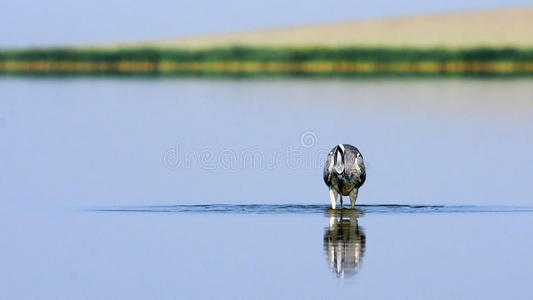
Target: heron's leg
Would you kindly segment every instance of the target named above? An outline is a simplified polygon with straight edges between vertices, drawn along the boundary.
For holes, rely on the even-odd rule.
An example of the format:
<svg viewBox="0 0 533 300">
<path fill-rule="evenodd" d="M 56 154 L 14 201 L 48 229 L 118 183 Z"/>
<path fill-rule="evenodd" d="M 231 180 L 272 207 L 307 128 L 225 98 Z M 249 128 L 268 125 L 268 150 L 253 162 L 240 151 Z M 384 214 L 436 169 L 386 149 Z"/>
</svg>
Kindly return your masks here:
<svg viewBox="0 0 533 300">
<path fill-rule="evenodd" d="M 340 199 L 340 207 L 342 210 L 343 206 L 343 201 L 342 192 L 339 193 Z"/>
<path fill-rule="evenodd" d="M 331 203 L 331 208 L 334 209 L 336 208 L 337 192 L 334 188 L 330 187 L 329 192 Z"/>
<path fill-rule="evenodd" d="M 350 193 L 349 195 L 351 204 L 351 207 L 352 209 L 355 208 L 355 204 L 358 194 L 358 189 L 356 188 L 354 188 Z"/>
</svg>

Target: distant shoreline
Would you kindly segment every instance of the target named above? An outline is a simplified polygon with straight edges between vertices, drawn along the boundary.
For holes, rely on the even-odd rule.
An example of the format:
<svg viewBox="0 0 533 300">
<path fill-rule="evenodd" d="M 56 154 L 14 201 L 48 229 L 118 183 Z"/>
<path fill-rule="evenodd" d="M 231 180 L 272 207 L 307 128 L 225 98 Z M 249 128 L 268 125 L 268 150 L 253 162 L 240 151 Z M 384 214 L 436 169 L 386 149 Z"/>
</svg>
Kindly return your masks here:
<svg viewBox="0 0 533 300">
<path fill-rule="evenodd" d="M 371 76 L 394 75 L 439 76 L 460 75 L 485 76 L 533 76 L 533 49 L 523 49 L 505 48 L 501 49 L 481 48 L 456 50 L 448 49 L 401 49 L 350 47 L 328 48 L 284 48 L 262 47 L 222 47 L 209 49 L 179 49 L 144 48 L 104 50 L 98 49 L 34 49 L 7 51 L 0 51 L 0 75 L 122 75 L 211 76 L 246 76 L 269 75 L 294 76 Z"/>
<path fill-rule="evenodd" d="M 204 49 L 239 45 L 253 47 L 290 47 L 294 48 L 323 47 L 352 47 L 401 48 L 431 49 L 436 48 L 459 49 L 470 49 L 482 47 L 491 48 L 502 48 L 507 47 L 520 49 L 533 47 L 533 6 L 516 8 L 506 8 L 422 15 L 402 16 L 368 20 L 354 20 L 337 23 L 308 25 L 230 33 L 188 37 L 145 42 L 109 45 L 104 45 L 100 47 L 146 47 Z"/>
<path fill-rule="evenodd" d="M 143 43 L 104 45 L 93 47 L 66 47 L 0 50 L 0 75 L 37 76 L 46 75 L 111 76 L 213 76 L 217 77 L 286 76 L 348 77 L 375 76 L 474 76 L 522 77 L 533 75 L 533 8 L 500 9 L 476 12 L 453 13 L 350 22 L 337 24 L 306 26 L 217 35 Z"/>
</svg>

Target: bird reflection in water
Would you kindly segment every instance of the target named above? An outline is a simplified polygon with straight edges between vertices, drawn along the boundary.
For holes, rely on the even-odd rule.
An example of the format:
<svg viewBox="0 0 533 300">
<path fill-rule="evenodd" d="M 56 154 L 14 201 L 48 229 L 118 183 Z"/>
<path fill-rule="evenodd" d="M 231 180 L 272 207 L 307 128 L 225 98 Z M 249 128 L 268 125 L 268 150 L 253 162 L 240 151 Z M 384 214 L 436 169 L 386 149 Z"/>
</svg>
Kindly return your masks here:
<svg viewBox="0 0 533 300">
<path fill-rule="evenodd" d="M 329 217 L 329 227 L 325 228 L 324 241 L 324 250 L 328 260 L 330 269 L 340 278 L 350 277 L 357 273 L 363 256 L 365 251 L 365 247 L 366 237 L 363 228 L 359 226 L 357 219 L 360 215 L 359 211 L 352 209 L 343 209 L 341 210 L 328 210 L 327 214 Z"/>
</svg>

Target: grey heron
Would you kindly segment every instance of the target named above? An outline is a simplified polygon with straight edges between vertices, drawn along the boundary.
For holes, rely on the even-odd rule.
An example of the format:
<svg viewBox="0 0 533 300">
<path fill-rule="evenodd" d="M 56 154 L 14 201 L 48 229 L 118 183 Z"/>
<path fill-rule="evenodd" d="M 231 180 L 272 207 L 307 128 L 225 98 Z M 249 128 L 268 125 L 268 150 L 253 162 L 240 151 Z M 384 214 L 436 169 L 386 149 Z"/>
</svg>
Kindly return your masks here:
<svg viewBox="0 0 533 300">
<path fill-rule="evenodd" d="M 366 171 L 362 155 L 356 147 L 348 144 L 339 144 L 332 149 L 329 153 L 324 168 L 323 177 L 326 184 L 329 188 L 329 193 L 331 201 L 331 208 L 336 209 L 336 203 L 337 195 L 340 195 L 340 206 L 342 210 L 343 202 L 342 196 L 350 196 L 351 208 L 355 208 L 355 204 L 358 194 L 358 190 L 364 183 L 366 179 Z"/>
</svg>

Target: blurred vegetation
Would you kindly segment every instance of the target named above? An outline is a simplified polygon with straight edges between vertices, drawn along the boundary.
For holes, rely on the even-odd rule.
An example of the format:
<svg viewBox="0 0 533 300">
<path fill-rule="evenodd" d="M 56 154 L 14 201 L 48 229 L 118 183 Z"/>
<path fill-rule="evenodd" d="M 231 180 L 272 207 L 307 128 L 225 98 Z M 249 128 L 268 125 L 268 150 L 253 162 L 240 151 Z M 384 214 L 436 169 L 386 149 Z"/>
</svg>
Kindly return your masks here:
<svg viewBox="0 0 533 300">
<path fill-rule="evenodd" d="M 348 47 L 340 48 L 264 48 L 242 47 L 227 47 L 225 48 L 199 49 L 198 50 L 146 48 L 132 49 L 93 50 L 63 49 L 35 49 L 4 51 L 0 51 L 0 60 L 24 60 L 87 61 L 112 62 L 129 60 L 134 61 L 154 61 L 165 60 L 189 62 L 194 61 L 223 61 L 228 60 L 251 61 L 274 61 L 291 62 L 319 60 L 346 61 L 373 61 L 378 62 L 401 61 L 492 61 L 496 60 L 515 61 L 533 61 L 533 49 L 524 49 L 504 48 L 500 49 L 482 48 L 458 50 L 440 49 L 413 49 L 365 48 Z"/>
<path fill-rule="evenodd" d="M 0 74 L 41 74 L 48 73 L 71 74 L 115 74 L 134 75 L 138 74 L 193 75 L 257 75 L 266 74 L 289 75 L 332 75 L 431 74 L 443 75 L 451 74 L 494 75 L 533 75 L 533 49 L 523 49 L 503 48 L 499 49 L 485 48 L 455 50 L 451 49 L 407 49 L 350 47 L 328 48 L 261 48 L 237 47 L 198 49 L 136 48 L 100 49 L 73 49 L 67 48 L 11 50 L 0 51 Z M 164 68 L 164 63 L 189 63 L 189 65 L 171 65 Z M 459 67 L 449 67 L 450 63 L 465 63 Z M 429 67 L 423 68 L 419 66 L 425 63 L 433 63 Z M 402 63 L 407 65 L 394 67 L 394 63 Z M 497 66 L 490 63 L 511 63 L 507 65 L 501 64 Z M 354 63 L 343 68 L 342 63 Z M 76 62 L 78 65 L 70 66 L 68 62 Z M 208 63 L 220 63 L 216 67 Z M 190 65 L 198 62 L 201 65 Z M 268 63 L 275 63 L 273 67 Z M 360 65 L 367 69 L 362 70 Z"/>
</svg>

